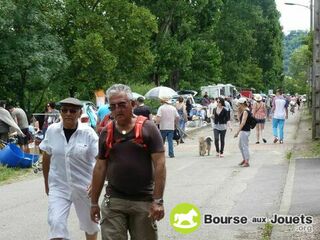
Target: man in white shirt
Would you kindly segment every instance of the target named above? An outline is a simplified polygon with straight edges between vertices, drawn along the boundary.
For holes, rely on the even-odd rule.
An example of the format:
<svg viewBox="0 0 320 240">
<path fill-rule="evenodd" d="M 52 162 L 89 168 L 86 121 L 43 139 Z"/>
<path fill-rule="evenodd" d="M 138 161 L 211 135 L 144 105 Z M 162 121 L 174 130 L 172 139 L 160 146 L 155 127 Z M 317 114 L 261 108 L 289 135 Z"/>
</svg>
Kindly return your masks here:
<svg viewBox="0 0 320 240">
<path fill-rule="evenodd" d="M 82 104 L 78 99 L 72 98 L 66 98 L 60 102 L 62 122 L 51 124 L 46 133 L 45 138 L 40 145 L 40 149 L 44 151 L 43 156 L 43 172 L 45 183 L 45 191 L 48 196 L 48 209 L 49 239 L 69 239 L 69 235 L 67 227 L 67 220 L 71 205 L 73 203 L 80 223 L 80 229 L 85 231 L 86 240 L 96 240 L 99 226 L 90 219 L 90 200 L 88 197 L 88 188 L 91 182 L 93 169 L 95 164 L 95 158 L 98 153 L 98 137 L 92 128 L 84 124 L 81 124 L 79 120 L 82 112 Z"/>
<path fill-rule="evenodd" d="M 279 141 L 282 145 L 284 136 L 283 131 L 285 119 L 288 119 L 288 101 L 282 94 L 282 90 L 278 89 L 277 88 L 276 95 L 273 100 L 272 104 L 272 108 L 273 116 L 272 123 L 274 139 L 274 143 L 278 142 Z"/>
<path fill-rule="evenodd" d="M 163 139 L 164 144 L 167 137 L 168 145 L 168 153 L 170 158 L 174 158 L 173 139 L 173 135 L 175 127 L 175 126 L 178 122 L 179 118 L 179 115 L 176 108 L 170 104 L 170 98 L 168 97 L 164 97 L 160 99 L 162 104 L 159 108 L 157 112 L 157 124 L 159 124 L 160 128 L 160 132 Z"/>
</svg>

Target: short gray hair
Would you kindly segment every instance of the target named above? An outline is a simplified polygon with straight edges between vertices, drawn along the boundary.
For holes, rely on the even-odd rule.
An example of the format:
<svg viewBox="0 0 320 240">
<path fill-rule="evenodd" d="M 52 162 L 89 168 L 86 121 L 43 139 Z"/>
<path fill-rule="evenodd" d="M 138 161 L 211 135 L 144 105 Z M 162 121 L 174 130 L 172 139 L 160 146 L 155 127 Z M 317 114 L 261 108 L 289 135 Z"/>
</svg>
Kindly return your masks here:
<svg viewBox="0 0 320 240">
<path fill-rule="evenodd" d="M 130 87 L 126 85 L 122 84 L 115 84 L 108 88 L 106 92 L 106 96 L 109 103 L 110 98 L 112 95 L 116 95 L 122 92 L 126 94 L 129 100 L 131 100 L 133 99 L 133 95 Z"/>
</svg>

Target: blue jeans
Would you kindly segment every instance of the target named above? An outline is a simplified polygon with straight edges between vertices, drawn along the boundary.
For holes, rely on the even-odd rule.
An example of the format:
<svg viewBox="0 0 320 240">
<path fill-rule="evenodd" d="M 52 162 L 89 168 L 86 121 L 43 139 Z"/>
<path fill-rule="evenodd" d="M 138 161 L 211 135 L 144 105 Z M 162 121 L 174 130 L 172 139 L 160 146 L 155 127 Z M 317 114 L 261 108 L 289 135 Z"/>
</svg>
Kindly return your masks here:
<svg viewBox="0 0 320 240">
<path fill-rule="evenodd" d="M 179 121 L 179 127 L 184 133 L 185 129 L 185 123 L 186 123 L 184 119 L 182 118 L 180 118 Z M 185 137 L 183 133 L 180 131 L 180 134 L 183 139 Z"/>
<path fill-rule="evenodd" d="M 278 140 L 283 140 L 283 131 L 285 119 L 281 119 L 273 118 L 272 122 L 273 132 L 274 137 L 280 139 Z M 278 133 L 278 127 L 279 129 L 279 136 Z"/>
<path fill-rule="evenodd" d="M 164 144 L 167 137 L 168 145 L 168 153 L 170 157 L 173 157 L 174 156 L 173 143 L 173 136 L 174 130 L 160 130 L 161 135 L 163 139 L 163 142 Z"/>
</svg>

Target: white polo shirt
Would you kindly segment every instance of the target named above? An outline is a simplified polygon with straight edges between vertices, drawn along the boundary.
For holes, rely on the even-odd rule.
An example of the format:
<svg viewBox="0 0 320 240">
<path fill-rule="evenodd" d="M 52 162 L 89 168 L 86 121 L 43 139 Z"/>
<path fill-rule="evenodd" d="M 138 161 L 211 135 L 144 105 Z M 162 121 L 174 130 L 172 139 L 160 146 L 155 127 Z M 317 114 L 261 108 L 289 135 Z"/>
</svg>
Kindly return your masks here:
<svg viewBox="0 0 320 240">
<path fill-rule="evenodd" d="M 77 129 L 71 136 L 68 143 L 64 134 L 62 122 L 51 124 L 46 133 L 45 138 L 40 145 L 40 149 L 51 155 L 50 167 L 48 179 L 49 187 L 49 194 L 55 196 L 66 198 L 71 200 L 72 194 L 74 191 L 85 194 L 87 187 L 91 182 L 93 169 L 96 161 L 95 158 L 98 153 L 98 136 L 92 128 L 85 124 L 81 124 L 79 120 Z"/>
</svg>

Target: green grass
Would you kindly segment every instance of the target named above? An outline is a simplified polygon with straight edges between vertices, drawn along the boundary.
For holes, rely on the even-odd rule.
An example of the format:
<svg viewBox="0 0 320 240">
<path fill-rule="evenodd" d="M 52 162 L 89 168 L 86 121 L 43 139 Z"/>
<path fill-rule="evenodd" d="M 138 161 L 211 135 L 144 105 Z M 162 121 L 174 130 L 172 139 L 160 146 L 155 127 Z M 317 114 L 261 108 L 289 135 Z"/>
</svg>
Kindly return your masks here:
<svg viewBox="0 0 320 240">
<path fill-rule="evenodd" d="M 264 225 L 264 226 L 262 234 L 262 240 L 270 240 L 271 235 L 273 226 L 271 223 L 267 223 L 265 224 Z"/>
<path fill-rule="evenodd" d="M 0 183 L 3 183 L 12 180 L 14 180 L 22 176 L 24 176 L 29 173 L 30 173 L 30 169 L 11 168 L 9 168 L 5 167 L 7 166 L 0 165 Z"/>
<path fill-rule="evenodd" d="M 303 157 L 312 158 L 320 157 L 320 140 L 313 140 L 304 150 L 300 150 L 299 155 Z"/>
<path fill-rule="evenodd" d="M 319 157 L 320 155 L 320 140 L 315 140 L 312 142 L 311 151 L 312 156 L 317 157 Z"/>
<path fill-rule="evenodd" d="M 288 151 L 287 153 L 286 151 L 286 159 L 289 160 L 292 158 L 292 153 L 293 155 L 292 151 Z"/>
</svg>

